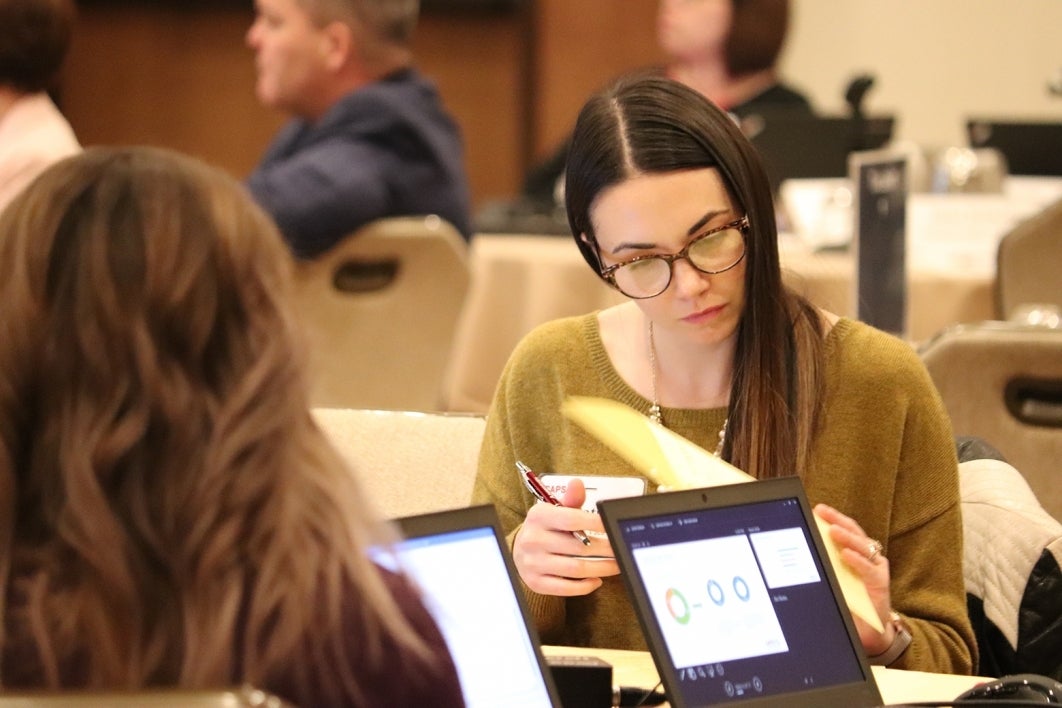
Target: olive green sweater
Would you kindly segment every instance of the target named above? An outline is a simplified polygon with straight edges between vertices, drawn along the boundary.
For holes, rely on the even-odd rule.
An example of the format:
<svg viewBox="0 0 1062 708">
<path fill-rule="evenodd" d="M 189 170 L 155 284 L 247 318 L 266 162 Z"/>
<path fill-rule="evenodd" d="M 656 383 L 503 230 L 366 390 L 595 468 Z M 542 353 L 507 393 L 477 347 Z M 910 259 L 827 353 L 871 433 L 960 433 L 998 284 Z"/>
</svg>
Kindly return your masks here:
<svg viewBox="0 0 1062 708">
<path fill-rule="evenodd" d="M 892 604 L 909 622 L 915 641 L 893 667 L 937 672 L 970 673 L 976 661 L 976 644 L 966 610 L 962 564 L 962 536 L 955 445 L 946 412 L 918 356 L 905 342 L 855 321 L 842 319 L 832 328 L 827 340 L 826 390 L 820 431 L 814 443 L 810 468 L 803 481 L 811 504 L 825 501 L 858 521 L 870 537 L 882 540 L 890 562 Z M 544 474 L 639 475 L 633 467 L 560 413 L 561 402 L 569 395 L 608 397 L 645 412 L 651 404 L 627 385 L 612 366 L 601 341 L 596 314 L 547 322 L 529 334 L 517 347 L 502 374 L 488 418 L 472 502 L 495 504 L 510 543 L 534 500 L 523 487 L 514 469 L 517 458 Z M 620 578 L 612 577 L 590 595 L 568 598 L 540 595 L 524 587 L 544 643 L 643 650 L 645 642 Z M 688 410 L 663 409 L 666 426 L 708 450 L 714 450 L 726 409 Z"/>
</svg>

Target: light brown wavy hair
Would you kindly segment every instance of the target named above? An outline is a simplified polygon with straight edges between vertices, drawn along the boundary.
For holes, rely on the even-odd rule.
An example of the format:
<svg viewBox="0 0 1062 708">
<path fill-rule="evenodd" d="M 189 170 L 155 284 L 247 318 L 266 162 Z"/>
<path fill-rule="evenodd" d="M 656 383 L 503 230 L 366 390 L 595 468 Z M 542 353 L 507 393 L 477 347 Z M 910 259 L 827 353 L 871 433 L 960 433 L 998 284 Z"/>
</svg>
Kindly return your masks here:
<svg viewBox="0 0 1062 708">
<path fill-rule="evenodd" d="M 352 476 L 310 417 L 300 341 L 286 305 L 292 261 L 271 222 L 229 177 L 192 159 L 150 148 L 95 149 L 51 167 L 0 215 L 0 614 L 4 647 L 32 646 L 34 667 L 47 687 L 59 688 L 75 666 L 74 680 L 88 687 L 133 688 L 154 685 L 213 687 L 244 681 L 261 686 L 282 672 L 303 691 L 356 703 L 361 697 L 338 629 L 342 603 L 354 612 L 368 665 L 385 666 L 380 640 L 390 636 L 426 666 L 432 659 L 367 557 L 366 548 L 387 538 Z"/>
</svg>

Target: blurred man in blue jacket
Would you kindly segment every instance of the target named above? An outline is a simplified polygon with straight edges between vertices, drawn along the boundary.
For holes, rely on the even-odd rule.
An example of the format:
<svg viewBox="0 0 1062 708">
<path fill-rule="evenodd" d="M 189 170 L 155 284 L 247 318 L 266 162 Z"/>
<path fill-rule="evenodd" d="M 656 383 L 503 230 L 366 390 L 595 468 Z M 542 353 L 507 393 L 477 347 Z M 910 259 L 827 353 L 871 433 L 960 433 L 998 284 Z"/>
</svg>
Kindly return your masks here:
<svg viewBox="0 0 1062 708">
<path fill-rule="evenodd" d="M 247 34 L 247 43 L 255 52 L 257 74 L 256 95 L 262 103 L 290 114 L 294 119 L 281 130 L 246 183 L 256 200 L 273 216 L 297 258 L 313 258 L 365 223 L 381 217 L 436 214 L 452 223 L 467 238 L 471 237 L 469 193 L 460 131 L 443 106 L 435 86 L 414 68 L 410 42 L 419 11 L 419 0 L 256 0 L 256 19 Z"/>
</svg>

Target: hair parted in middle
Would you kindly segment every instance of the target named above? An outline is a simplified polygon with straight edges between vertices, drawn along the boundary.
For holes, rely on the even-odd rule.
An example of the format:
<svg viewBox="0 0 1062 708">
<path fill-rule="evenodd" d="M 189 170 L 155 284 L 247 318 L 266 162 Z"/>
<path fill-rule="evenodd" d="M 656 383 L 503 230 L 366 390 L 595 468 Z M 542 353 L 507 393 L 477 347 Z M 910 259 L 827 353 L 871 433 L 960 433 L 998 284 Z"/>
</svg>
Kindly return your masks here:
<svg viewBox="0 0 1062 708">
<path fill-rule="evenodd" d="M 725 457 L 739 468 L 759 478 L 804 472 L 817 419 L 817 404 L 822 393 L 823 323 L 818 309 L 783 285 L 779 260 L 776 223 L 770 183 L 760 157 L 729 115 L 685 84 L 645 71 L 625 76 L 591 97 L 580 111 L 574 131 L 566 169 L 565 198 L 570 230 L 586 262 L 600 275 L 601 266 L 591 214 L 599 196 L 609 188 L 641 175 L 713 168 L 719 172 L 735 206 L 749 218 L 745 278 L 746 304 L 738 330 Z"/>
</svg>

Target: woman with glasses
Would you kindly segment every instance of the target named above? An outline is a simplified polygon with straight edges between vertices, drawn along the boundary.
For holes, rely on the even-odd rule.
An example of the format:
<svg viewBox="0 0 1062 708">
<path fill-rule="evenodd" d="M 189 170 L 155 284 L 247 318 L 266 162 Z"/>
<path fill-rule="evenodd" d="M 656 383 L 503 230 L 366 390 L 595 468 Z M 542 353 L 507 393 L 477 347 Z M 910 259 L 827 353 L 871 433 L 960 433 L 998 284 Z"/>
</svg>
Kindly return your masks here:
<svg viewBox="0 0 1062 708">
<path fill-rule="evenodd" d="M 534 503 L 514 470 L 518 459 L 541 474 L 592 475 L 600 496 L 618 488 L 614 481 L 639 475 L 633 467 L 561 415 L 560 406 L 569 395 L 607 397 L 626 404 L 758 478 L 798 474 L 843 551 L 843 559 L 866 583 L 885 632 L 855 620 L 866 652 L 875 663 L 928 671 L 970 673 L 977 652 L 965 605 L 956 456 L 948 418 L 923 366 L 909 345 L 869 326 L 822 311 L 783 286 L 770 186 L 757 154 L 727 115 L 684 84 L 657 76 L 627 78 L 588 100 L 577 121 L 566 176 L 566 208 L 574 238 L 589 266 L 630 301 L 599 312 L 547 323 L 529 334 L 512 354 L 495 393 L 480 461 L 473 501 L 494 503 L 500 512 L 543 639 L 549 643 L 639 649 L 645 646 L 614 562 L 586 557 L 612 555 L 599 520 L 582 509 L 583 487 L 578 481 L 568 484 L 562 507 Z M 590 530 L 588 546 L 577 541 L 569 531 Z"/>
</svg>

